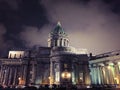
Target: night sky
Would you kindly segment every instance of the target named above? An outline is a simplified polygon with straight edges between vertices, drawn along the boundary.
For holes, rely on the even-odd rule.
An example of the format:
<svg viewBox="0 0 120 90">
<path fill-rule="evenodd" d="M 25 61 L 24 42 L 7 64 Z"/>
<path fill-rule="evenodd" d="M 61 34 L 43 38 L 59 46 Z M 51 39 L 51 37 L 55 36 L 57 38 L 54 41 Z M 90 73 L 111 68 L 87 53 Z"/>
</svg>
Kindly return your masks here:
<svg viewBox="0 0 120 90">
<path fill-rule="evenodd" d="M 34 45 L 47 46 L 47 40 L 49 32 L 53 29 L 57 22 L 58 21 L 60 21 L 65 31 L 68 35 L 70 40 L 70 45 L 77 48 L 85 48 L 90 52 L 91 52 L 96 55 L 97 54 L 108 52 L 116 50 L 120 50 L 120 42 L 119 37 L 120 39 L 120 0 L 0 0 L 0 55 L 4 55 L 7 51 L 7 50 L 15 48 L 26 48 L 34 46 Z"/>
</svg>

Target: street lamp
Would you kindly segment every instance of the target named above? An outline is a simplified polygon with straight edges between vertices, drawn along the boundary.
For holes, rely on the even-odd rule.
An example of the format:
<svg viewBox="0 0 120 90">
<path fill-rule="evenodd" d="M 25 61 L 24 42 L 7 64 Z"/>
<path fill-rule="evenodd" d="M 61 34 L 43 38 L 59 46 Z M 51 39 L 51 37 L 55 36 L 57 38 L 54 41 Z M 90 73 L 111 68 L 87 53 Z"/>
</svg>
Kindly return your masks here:
<svg viewBox="0 0 120 90">
<path fill-rule="evenodd" d="M 21 77 L 18 78 L 19 82 L 19 86 L 21 83 Z"/>
</svg>

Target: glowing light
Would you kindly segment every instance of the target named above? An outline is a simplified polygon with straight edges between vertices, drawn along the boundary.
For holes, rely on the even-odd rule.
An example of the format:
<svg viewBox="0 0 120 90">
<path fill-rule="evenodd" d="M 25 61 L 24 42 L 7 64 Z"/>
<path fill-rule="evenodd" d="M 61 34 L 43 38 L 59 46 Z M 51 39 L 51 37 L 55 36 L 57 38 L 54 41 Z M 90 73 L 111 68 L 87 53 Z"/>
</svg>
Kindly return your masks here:
<svg viewBox="0 0 120 90">
<path fill-rule="evenodd" d="M 109 63 L 109 65 L 113 66 L 114 64 L 113 63 Z"/>
<path fill-rule="evenodd" d="M 53 76 L 49 76 L 48 78 L 49 80 L 49 84 L 52 85 L 53 83 Z"/>
<path fill-rule="evenodd" d="M 71 76 L 71 74 L 69 73 L 67 73 L 67 77 L 70 78 Z"/>
<path fill-rule="evenodd" d="M 9 51 L 8 59 L 9 58 L 20 58 L 24 56 L 25 52 L 23 51 Z"/>
<path fill-rule="evenodd" d="M 80 80 L 82 80 L 82 77 L 80 77 Z"/>
<path fill-rule="evenodd" d="M 90 86 L 86 86 L 86 88 L 90 88 Z"/>
<path fill-rule="evenodd" d="M 77 49 L 73 47 L 70 47 L 72 52 L 78 54 L 88 54 L 88 53 L 87 49 L 85 49 L 81 48 Z"/>
<path fill-rule="evenodd" d="M 119 84 L 119 80 L 116 76 L 114 79 L 116 82 L 116 84 Z"/>
<path fill-rule="evenodd" d="M 111 67 L 109 66 L 106 67 L 109 69 L 111 69 Z"/>
<path fill-rule="evenodd" d="M 65 73 L 62 73 L 62 78 L 66 77 L 65 76 Z"/>
<path fill-rule="evenodd" d="M 63 77 L 61 78 L 66 78 L 67 79 L 71 78 L 71 73 L 66 71 L 64 72 L 63 72 L 61 76 Z"/>
<path fill-rule="evenodd" d="M 48 79 L 50 80 L 51 78 L 49 75 Z"/>
<path fill-rule="evenodd" d="M 20 76 L 18 79 L 21 80 Z"/>
</svg>

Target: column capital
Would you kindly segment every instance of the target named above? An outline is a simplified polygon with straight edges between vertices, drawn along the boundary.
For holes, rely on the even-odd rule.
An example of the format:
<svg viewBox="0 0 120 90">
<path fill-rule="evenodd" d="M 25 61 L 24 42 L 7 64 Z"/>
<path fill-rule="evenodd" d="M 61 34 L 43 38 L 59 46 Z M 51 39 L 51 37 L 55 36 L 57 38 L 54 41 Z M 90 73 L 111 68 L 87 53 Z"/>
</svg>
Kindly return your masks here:
<svg viewBox="0 0 120 90">
<path fill-rule="evenodd" d="M 114 65 L 117 65 L 119 63 L 117 62 L 113 62 Z"/>
</svg>

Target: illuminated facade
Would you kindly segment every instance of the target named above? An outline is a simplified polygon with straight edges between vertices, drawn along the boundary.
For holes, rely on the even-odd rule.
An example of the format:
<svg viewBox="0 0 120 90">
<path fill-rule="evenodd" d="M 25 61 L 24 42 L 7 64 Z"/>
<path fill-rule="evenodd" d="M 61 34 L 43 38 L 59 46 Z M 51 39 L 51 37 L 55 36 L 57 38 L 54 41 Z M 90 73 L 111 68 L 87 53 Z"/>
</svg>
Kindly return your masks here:
<svg viewBox="0 0 120 90">
<path fill-rule="evenodd" d="M 74 48 L 69 45 L 69 40 L 67 35 L 64 31 L 59 22 L 58 23 L 54 29 L 50 32 L 48 40 L 48 47 L 42 47 L 36 46 L 28 50 L 22 50 L 10 51 L 8 57 L 9 58 L 1 58 L 0 61 L 0 82 L 1 84 L 10 85 L 27 84 L 31 83 L 38 84 L 66 84 L 64 83 L 73 84 L 90 84 L 89 66 L 88 63 L 89 58 L 87 54 L 87 50 L 85 49 L 79 49 L 79 50 Z"/>
<path fill-rule="evenodd" d="M 72 84 L 89 85 L 91 84 L 96 85 L 116 85 L 120 86 L 120 51 L 116 51 L 93 56 L 92 55 L 88 56 L 87 51 L 86 49 L 77 49 L 69 45 L 69 40 L 67 35 L 64 31 L 59 22 L 54 29 L 50 32 L 48 40 L 48 47 L 44 47 L 36 46 L 30 49 L 20 50 L 15 50 L 9 51 L 8 58 L 1 58 L 0 61 L 0 84 L 7 85 L 20 85 L 18 84 L 26 85 L 31 83 L 38 84 Z"/>
<path fill-rule="evenodd" d="M 89 60 L 90 72 L 91 70 L 90 74 L 91 78 L 91 83 L 95 85 L 116 85 L 120 86 L 120 51 L 113 51 L 115 52 L 111 52 L 98 55 L 94 56 L 92 56 L 90 62 Z"/>
</svg>

